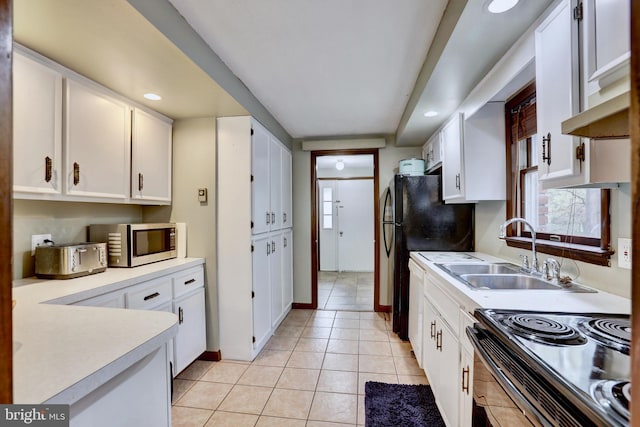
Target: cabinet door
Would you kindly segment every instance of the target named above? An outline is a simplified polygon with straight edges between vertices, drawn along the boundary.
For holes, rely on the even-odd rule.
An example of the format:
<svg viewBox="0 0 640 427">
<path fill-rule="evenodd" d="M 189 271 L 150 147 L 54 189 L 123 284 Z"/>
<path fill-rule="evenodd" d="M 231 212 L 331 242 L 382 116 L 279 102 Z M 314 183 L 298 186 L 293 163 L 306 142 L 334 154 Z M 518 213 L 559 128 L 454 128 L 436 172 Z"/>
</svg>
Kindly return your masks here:
<svg viewBox="0 0 640 427">
<path fill-rule="evenodd" d="M 252 120 L 251 157 L 252 185 L 251 198 L 252 196 L 252 220 L 253 226 L 252 230 L 253 234 L 258 234 L 269 231 L 271 224 L 270 193 L 269 155 L 270 153 L 270 135 L 266 129 L 256 121 Z"/>
<path fill-rule="evenodd" d="M 269 276 L 271 297 L 271 326 L 275 328 L 280 322 L 283 316 L 283 294 L 282 271 L 282 234 L 276 234 L 271 236 L 271 252 L 269 256 L 270 272 Z"/>
<path fill-rule="evenodd" d="M 271 244 L 271 237 L 267 235 L 253 241 L 252 264 L 252 272 L 253 276 L 252 281 L 253 288 L 252 299 L 253 323 L 253 341 L 254 349 L 262 348 L 268 339 L 271 328 L 271 307 L 270 284 L 270 266 Z"/>
<path fill-rule="evenodd" d="M 290 229 L 282 233 L 282 277 L 283 299 L 283 306 L 284 314 L 288 313 L 293 303 L 293 271 L 292 267 L 293 255 L 293 247 L 292 232 Z"/>
<path fill-rule="evenodd" d="M 282 148 L 280 142 L 272 136 L 271 138 L 269 159 L 270 171 L 270 186 L 269 190 L 270 196 L 271 230 L 278 230 L 282 228 L 282 201 Z"/>
<path fill-rule="evenodd" d="M 409 302 L 408 327 L 408 337 L 419 365 L 422 366 L 423 336 L 422 332 L 423 324 L 423 308 L 424 272 L 414 261 L 409 259 L 410 279 Z"/>
<path fill-rule="evenodd" d="M 473 404 L 473 370 L 474 360 L 473 352 L 465 349 L 461 348 L 460 354 L 459 387 L 459 425 L 464 426 L 472 426 Z"/>
<path fill-rule="evenodd" d="M 174 349 L 174 359 L 176 372 L 181 372 L 201 354 L 205 351 L 206 345 L 205 320 L 205 310 L 204 287 L 173 301 L 173 309 L 179 320 L 178 332 L 175 338 Z"/>
<path fill-rule="evenodd" d="M 597 80 L 611 76 L 610 82 L 619 78 L 618 73 L 623 66 L 628 64 L 630 56 L 630 0 L 587 0 L 585 4 L 586 38 L 586 48 L 588 68 L 588 81 Z M 601 86 L 607 85 L 600 80 Z M 628 68 L 624 74 L 628 74 Z"/>
<path fill-rule="evenodd" d="M 125 104 L 95 89 L 71 80 L 66 80 L 66 86 L 65 185 L 66 193 L 70 195 L 110 198 L 127 199 L 129 194 L 130 178 L 130 108 Z"/>
<path fill-rule="evenodd" d="M 443 192 L 443 199 L 446 200 L 454 199 L 463 197 L 464 191 L 463 167 L 462 122 L 462 114 L 455 114 L 453 118 L 445 125 L 441 132 L 441 139 L 443 154 L 442 166 Z"/>
<path fill-rule="evenodd" d="M 13 60 L 13 138 L 14 192 L 57 194 L 61 192 L 60 182 L 62 174 L 61 166 L 62 158 L 61 152 L 62 138 L 62 75 L 16 51 Z"/>
<path fill-rule="evenodd" d="M 172 143 L 172 124 L 136 108 L 133 113 L 133 117 L 131 189 L 131 197 L 135 199 L 171 202 Z"/>
<path fill-rule="evenodd" d="M 292 220 L 292 157 L 291 153 L 287 150 L 283 148 L 281 151 L 282 163 L 282 186 L 281 184 L 282 192 L 282 228 L 289 228 L 293 227 Z"/>
<path fill-rule="evenodd" d="M 561 134 L 561 122 L 576 114 L 579 108 L 579 89 L 578 84 L 579 70 L 577 54 L 578 32 L 577 21 L 573 20 L 572 0 L 564 0 L 535 31 L 537 118 L 537 126 L 538 136 L 537 147 L 539 179 L 543 181 L 556 180 L 560 178 L 570 178 L 580 174 L 580 164 L 575 155 L 580 138 Z M 549 183 L 544 186 L 554 185 Z"/>
<path fill-rule="evenodd" d="M 423 331 L 422 354 L 422 363 L 421 365 L 427 376 L 430 383 L 435 384 L 438 374 L 439 369 L 437 362 L 435 338 L 435 334 L 437 323 L 438 314 L 425 295 L 423 298 Z"/>
</svg>

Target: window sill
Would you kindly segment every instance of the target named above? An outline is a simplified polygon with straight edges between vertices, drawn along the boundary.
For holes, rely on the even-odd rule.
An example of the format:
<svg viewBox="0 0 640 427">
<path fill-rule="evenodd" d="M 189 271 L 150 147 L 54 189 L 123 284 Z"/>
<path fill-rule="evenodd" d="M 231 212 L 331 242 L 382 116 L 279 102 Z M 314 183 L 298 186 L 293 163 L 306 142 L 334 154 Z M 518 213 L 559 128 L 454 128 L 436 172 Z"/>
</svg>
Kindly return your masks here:
<svg viewBox="0 0 640 427">
<path fill-rule="evenodd" d="M 597 265 L 610 266 L 610 257 L 615 251 L 592 246 L 560 242 L 556 242 L 545 240 L 544 241 L 536 240 L 536 248 L 537 252 L 571 259 Z M 531 250 L 531 239 L 523 237 L 508 237 L 504 239 L 508 246 Z"/>
</svg>

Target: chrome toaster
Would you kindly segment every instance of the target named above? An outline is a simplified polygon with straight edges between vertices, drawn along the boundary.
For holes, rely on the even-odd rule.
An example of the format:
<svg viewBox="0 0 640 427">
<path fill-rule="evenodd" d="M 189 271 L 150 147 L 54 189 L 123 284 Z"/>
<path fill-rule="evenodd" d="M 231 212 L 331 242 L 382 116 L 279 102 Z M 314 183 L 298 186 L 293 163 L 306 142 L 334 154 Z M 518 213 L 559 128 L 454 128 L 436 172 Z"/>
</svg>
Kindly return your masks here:
<svg viewBox="0 0 640 427">
<path fill-rule="evenodd" d="M 37 277 L 49 279 L 68 279 L 102 272 L 106 270 L 107 266 L 107 251 L 105 243 L 77 243 L 37 246 L 35 253 L 35 272 Z"/>
</svg>

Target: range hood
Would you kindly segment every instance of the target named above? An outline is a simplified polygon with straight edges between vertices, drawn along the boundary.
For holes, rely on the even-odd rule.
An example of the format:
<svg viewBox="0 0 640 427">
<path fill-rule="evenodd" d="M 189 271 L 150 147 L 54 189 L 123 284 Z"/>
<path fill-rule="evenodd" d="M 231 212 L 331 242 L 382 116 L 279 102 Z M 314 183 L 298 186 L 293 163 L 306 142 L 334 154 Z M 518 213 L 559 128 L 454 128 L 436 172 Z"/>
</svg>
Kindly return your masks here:
<svg viewBox="0 0 640 427">
<path fill-rule="evenodd" d="M 630 92 L 628 91 L 580 113 L 562 122 L 561 126 L 561 130 L 563 134 L 593 138 L 612 138 L 629 137 L 629 118 Z"/>
</svg>

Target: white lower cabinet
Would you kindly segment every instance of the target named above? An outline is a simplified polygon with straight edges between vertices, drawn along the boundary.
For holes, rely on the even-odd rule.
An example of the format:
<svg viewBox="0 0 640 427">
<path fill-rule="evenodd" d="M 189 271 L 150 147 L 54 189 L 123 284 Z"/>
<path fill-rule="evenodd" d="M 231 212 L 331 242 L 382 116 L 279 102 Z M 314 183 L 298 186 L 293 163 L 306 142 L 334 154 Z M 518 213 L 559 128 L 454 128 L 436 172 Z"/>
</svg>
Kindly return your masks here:
<svg viewBox="0 0 640 427">
<path fill-rule="evenodd" d="M 73 427 L 92 426 L 98 427 L 123 426 L 134 426 L 147 427 L 170 426 L 171 414 L 170 400 L 171 378 L 166 368 L 168 363 L 166 347 L 163 345 L 100 387 L 71 405 L 69 409 L 70 417 L 69 425 Z"/>
<path fill-rule="evenodd" d="M 418 364 L 422 368 L 423 340 L 423 306 L 424 272 L 413 260 L 409 260 L 410 280 L 410 285 L 409 293 L 410 297 L 409 302 L 408 329 L 408 337 Z"/>
<path fill-rule="evenodd" d="M 206 344 L 205 323 L 205 305 L 204 288 L 200 288 L 190 293 L 173 300 L 173 311 L 178 317 L 179 328 L 175 338 L 174 355 L 175 372 L 179 373 L 205 351 Z"/>
<path fill-rule="evenodd" d="M 204 278 L 204 269 L 202 265 L 191 268 L 132 285 L 126 288 L 97 296 L 74 303 L 73 305 L 93 306 L 174 312 L 178 317 L 178 331 L 175 337 L 168 344 L 168 360 L 172 368 L 172 373 L 175 377 L 206 350 L 206 324 Z"/>
<path fill-rule="evenodd" d="M 424 274 L 422 345 L 422 367 L 429 380 L 439 410 L 447 426 L 471 426 L 473 404 L 472 399 L 474 350 L 466 335 L 465 328 L 474 322 L 467 309 L 446 291 L 447 285 L 436 274 L 418 267 Z"/>
</svg>

